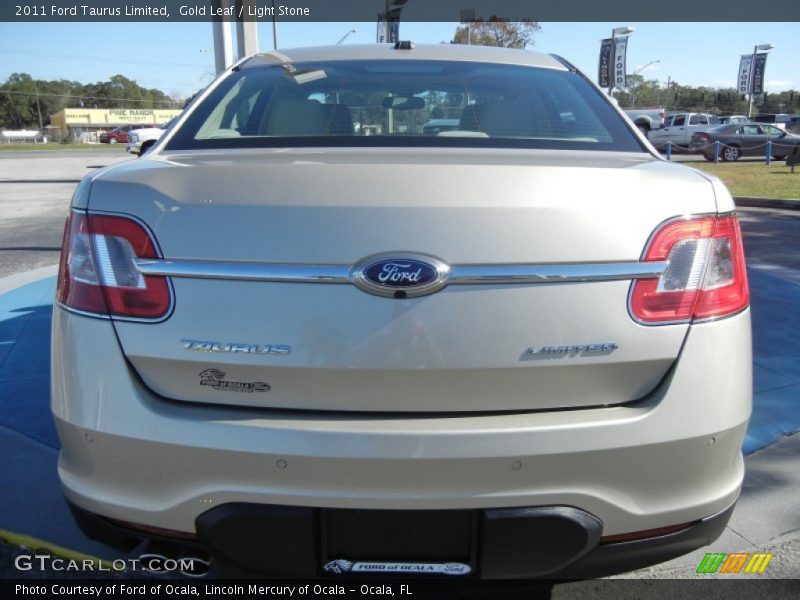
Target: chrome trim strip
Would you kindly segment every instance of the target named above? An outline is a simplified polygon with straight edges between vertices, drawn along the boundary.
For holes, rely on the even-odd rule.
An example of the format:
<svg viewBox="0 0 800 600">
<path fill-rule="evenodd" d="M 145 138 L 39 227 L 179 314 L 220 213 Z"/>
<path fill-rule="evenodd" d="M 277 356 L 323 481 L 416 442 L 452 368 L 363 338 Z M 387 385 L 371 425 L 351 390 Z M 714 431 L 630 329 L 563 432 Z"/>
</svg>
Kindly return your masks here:
<svg viewBox="0 0 800 600">
<path fill-rule="evenodd" d="M 526 284 L 628 280 L 659 277 L 667 267 L 667 261 L 657 262 L 631 262 L 563 264 L 459 265 L 451 266 L 447 284 L 467 285 L 512 284 Z M 146 275 L 156 275 L 176 277 L 274 282 L 305 283 L 351 283 L 351 265 L 276 263 L 261 263 L 179 260 L 135 259 L 134 264 L 139 271 Z"/>
<path fill-rule="evenodd" d="M 350 283 L 350 267 L 342 265 L 316 265 L 285 263 L 259 263 L 183 260 L 134 259 L 135 266 L 142 274 L 176 277 L 254 281 L 305 283 Z"/>
<path fill-rule="evenodd" d="M 622 262 L 613 263 L 549 264 L 545 265 L 527 264 L 505 265 L 464 265 L 451 267 L 451 284 L 524 284 L 628 280 L 659 277 L 666 269 L 668 262 Z"/>
</svg>

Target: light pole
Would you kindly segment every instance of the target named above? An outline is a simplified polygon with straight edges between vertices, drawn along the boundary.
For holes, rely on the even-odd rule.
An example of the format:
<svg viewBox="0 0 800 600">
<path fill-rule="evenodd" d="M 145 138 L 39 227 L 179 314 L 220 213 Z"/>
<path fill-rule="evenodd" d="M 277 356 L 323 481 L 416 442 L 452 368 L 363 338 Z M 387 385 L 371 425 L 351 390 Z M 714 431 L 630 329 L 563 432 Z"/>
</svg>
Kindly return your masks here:
<svg viewBox="0 0 800 600">
<path fill-rule="evenodd" d="M 273 44 L 273 49 L 277 51 L 278 43 L 278 39 L 276 19 L 275 10 L 275 5 L 274 0 L 272 0 L 271 4 L 272 10 L 272 22 Z"/>
<path fill-rule="evenodd" d="M 752 113 L 754 90 L 754 83 L 755 65 L 758 52 L 761 51 L 766 53 L 775 47 L 771 44 L 762 44 L 754 46 L 750 67 L 749 82 L 749 95 L 748 113 L 747 115 L 749 121 Z"/>
<path fill-rule="evenodd" d="M 42 131 L 43 129 L 43 125 L 41 109 L 39 98 L 38 89 L 35 79 L 32 78 L 35 91 L 37 107 L 38 116 L 39 124 L 39 130 Z"/>
<path fill-rule="evenodd" d="M 356 29 L 351 29 L 351 30 L 344 34 L 336 43 L 336 45 L 339 45 L 343 43 L 350 34 L 356 33 Z"/>
<path fill-rule="evenodd" d="M 660 63 L 660 59 L 656 59 L 635 70 L 633 73 L 634 77 L 643 71 L 653 64 Z M 634 86 L 631 91 L 631 108 L 635 108 L 635 100 L 636 90 L 638 87 L 638 83 L 635 82 Z"/>
</svg>

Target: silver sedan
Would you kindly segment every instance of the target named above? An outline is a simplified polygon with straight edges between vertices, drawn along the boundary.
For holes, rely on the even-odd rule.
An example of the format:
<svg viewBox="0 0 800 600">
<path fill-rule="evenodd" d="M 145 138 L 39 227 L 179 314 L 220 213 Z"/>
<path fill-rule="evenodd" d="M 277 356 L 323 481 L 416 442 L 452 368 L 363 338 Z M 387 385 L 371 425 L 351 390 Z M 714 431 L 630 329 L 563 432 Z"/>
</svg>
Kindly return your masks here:
<svg viewBox="0 0 800 600">
<path fill-rule="evenodd" d="M 218 78 L 143 157 L 91 174 L 77 188 L 65 234 L 52 331 L 52 408 L 62 445 L 58 475 L 79 523 L 92 537 L 127 548 L 151 540 L 204 553 L 217 573 L 293 577 L 431 574 L 493 578 L 593 577 L 650 565 L 710 543 L 722 532 L 738 498 L 744 471 L 741 448 L 751 410 L 752 362 L 748 285 L 739 227 L 731 194 L 717 178 L 664 160 L 602 90 L 561 57 L 521 50 L 407 43 L 284 50 L 245 58 Z M 452 121 L 438 132 L 425 130 L 434 118 Z"/>
<path fill-rule="evenodd" d="M 756 123 L 735 123 L 716 127 L 705 132 L 693 134 L 691 141 L 690 151 L 702 153 L 705 158 L 710 161 L 714 160 L 715 142 L 720 142 L 719 156 L 725 161 L 736 161 L 742 156 L 765 156 L 768 148 L 771 148 L 771 156 L 776 160 L 785 160 L 789 154 L 793 154 L 800 145 L 800 136 L 771 125 Z"/>
</svg>

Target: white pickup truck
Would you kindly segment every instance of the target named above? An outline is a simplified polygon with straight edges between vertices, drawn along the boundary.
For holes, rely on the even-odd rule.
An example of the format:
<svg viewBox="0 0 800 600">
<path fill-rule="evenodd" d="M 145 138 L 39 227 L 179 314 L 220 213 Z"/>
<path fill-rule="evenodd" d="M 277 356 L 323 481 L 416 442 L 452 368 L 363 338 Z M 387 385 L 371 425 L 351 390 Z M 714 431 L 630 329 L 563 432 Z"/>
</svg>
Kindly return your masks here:
<svg viewBox="0 0 800 600">
<path fill-rule="evenodd" d="M 135 154 L 140 157 L 153 145 L 157 142 L 163 134 L 178 118 L 175 117 L 163 125 L 145 128 L 130 132 L 128 136 L 128 142 L 126 148 L 127 152 Z"/>
<path fill-rule="evenodd" d="M 127 152 L 140 156 L 161 137 L 165 130 L 160 127 L 148 127 L 129 133 L 126 148 Z"/>
<path fill-rule="evenodd" d="M 665 123 L 665 114 L 666 112 L 664 108 L 640 108 L 638 109 L 625 109 L 624 112 L 645 135 L 650 131 L 659 129 L 663 127 Z"/>
<path fill-rule="evenodd" d="M 688 147 L 693 134 L 706 131 L 720 124 L 719 118 L 714 115 L 699 113 L 675 113 L 666 116 L 664 128 L 656 130 L 651 130 L 647 135 L 652 144 L 659 148 L 669 142 L 678 147 Z"/>
</svg>

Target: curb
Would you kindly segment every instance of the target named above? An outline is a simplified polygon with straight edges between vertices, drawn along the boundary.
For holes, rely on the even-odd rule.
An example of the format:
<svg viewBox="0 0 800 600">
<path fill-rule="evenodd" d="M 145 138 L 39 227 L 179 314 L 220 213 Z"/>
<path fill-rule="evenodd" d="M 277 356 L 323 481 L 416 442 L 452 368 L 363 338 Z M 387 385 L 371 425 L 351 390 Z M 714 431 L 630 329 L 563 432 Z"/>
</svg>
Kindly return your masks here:
<svg viewBox="0 0 800 600">
<path fill-rule="evenodd" d="M 0 540 L 4 541 L 9 544 L 32 550 L 37 553 L 47 551 L 54 555 L 68 560 L 81 562 L 90 561 L 93 565 L 102 567 L 107 570 L 111 570 L 114 567 L 112 562 L 58 545 L 45 540 L 24 534 L 17 533 L 2 529 L 0 529 Z"/>
<path fill-rule="evenodd" d="M 0 294 L 3 294 L 19 287 L 38 280 L 57 275 L 59 265 L 57 264 L 31 270 L 1 278 L 0 279 Z"/>
<path fill-rule="evenodd" d="M 734 197 L 734 201 L 737 207 L 769 208 L 787 210 L 800 211 L 800 200 L 779 199 L 750 197 Z"/>
</svg>

